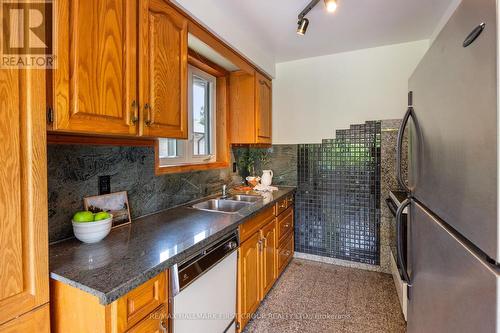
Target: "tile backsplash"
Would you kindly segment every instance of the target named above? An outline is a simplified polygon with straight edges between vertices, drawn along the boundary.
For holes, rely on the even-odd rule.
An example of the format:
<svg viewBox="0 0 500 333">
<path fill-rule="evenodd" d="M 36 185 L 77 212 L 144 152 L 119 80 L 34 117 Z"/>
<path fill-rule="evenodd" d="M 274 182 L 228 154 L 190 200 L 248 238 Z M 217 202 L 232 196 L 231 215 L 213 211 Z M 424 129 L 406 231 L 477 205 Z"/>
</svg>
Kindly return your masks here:
<svg viewBox="0 0 500 333">
<path fill-rule="evenodd" d="M 239 175 L 233 174 L 231 169 L 225 169 L 156 176 L 154 172 L 154 149 L 150 147 L 123 147 L 60 145 L 48 145 L 49 233 L 49 241 L 53 242 L 74 236 L 70 220 L 74 212 L 83 209 L 82 197 L 98 195 L 98 176 L 111 175 L 111 192 L 128 191 L 128 195 L 132 218 L 135 218 L 206 196 L 220 191 L 222 184 L 227 184 L 239 179 Z"/>
<path fill-rule="evenodd" d="M 107 175 L 111 176 L 111 192 L 128 191 L 132 219 L 188 202 L 220 191 L 222 184 L 235 184 L 242 181 L 238 173 L 232 173 L 233 168 L 156 176 L 154 172 L 154 149 L 149 147 L 126 147 L 63 145 L 48 145 L 49 230 L 49 241 L 54 242 L 74 236 L 70 220 L 74 212 L 83 209 L 83 197 L 98 195 L 98 177 Z M 255 171 L 260 175 L 262 169 L 272 169 L 275 174 L 273 182 L 278 185 L 296 185 L 297 145 L 277 145 L 267 149 L 249 148 L 255 150 L 261 150 L 266 157 L 261 161 L 256 162 Z M 234 148 L 235 156 L 239 150 L 247 150 L 248 148 Z"/>
</svg>

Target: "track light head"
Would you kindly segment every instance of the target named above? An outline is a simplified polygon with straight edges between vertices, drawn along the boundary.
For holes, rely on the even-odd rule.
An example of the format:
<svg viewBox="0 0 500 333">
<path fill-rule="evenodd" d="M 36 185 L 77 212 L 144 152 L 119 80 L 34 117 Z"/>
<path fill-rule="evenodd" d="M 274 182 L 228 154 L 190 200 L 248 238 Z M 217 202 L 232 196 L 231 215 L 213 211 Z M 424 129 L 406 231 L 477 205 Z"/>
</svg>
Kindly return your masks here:
<svg viewBox="0 0 500 333">
<path fill-rule="evenodd" d="M 309 20 L 307 18 L 303 17 L 298 22 L 297 34 L 301 35 L 305 35 L 306 32 L 309 24 Z"/>
<path fill-rule="evenodd" d="M 328 12 L 332 13 L 333 12 L 337 9 L 337 0 L 324 0 L 325 5 Z"/>
<path fill-rule="evenodd" d="M 309 24 L 309 20 L 305 17 L 321 0 L 311 0 L 309 4 L 302 10 L 298 16 L 298 23 L 297 34 L 301 35 L 305 35 L 306 32 Z M 327 11 L 331 13 L 337 10 L 337 4 L 338 0 L 323 0 Z"/>
</svg>

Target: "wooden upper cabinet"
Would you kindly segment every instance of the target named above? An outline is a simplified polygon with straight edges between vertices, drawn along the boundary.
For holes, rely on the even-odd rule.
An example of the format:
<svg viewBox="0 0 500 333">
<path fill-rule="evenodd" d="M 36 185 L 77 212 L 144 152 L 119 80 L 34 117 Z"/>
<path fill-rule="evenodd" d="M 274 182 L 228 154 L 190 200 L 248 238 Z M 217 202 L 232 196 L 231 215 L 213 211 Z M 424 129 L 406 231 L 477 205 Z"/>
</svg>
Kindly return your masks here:
<svg viewBox="0 0 500 333">
<path fill-rule="evenodd" d="M 256 129 L 257 143 L 272 143 L 272 85 L 271 81 L 264 77 L 264 76 L 257 72 L 255 77 L 256 93 Z"/>
<path fill-rule="evenodd" d="M 141 134 L 147 136 L 184 139 L 188 138 L 187 84 L 188 29 L 188 20 L 163 0 L 141 0 L 139 46 L 140 101 L 143 105 Z"/>
<path fill-rule="evenodd" d="M 256 119 L 255 118 L 255 76 L 242 71 L 239 71 L 230 73 L 230 125 L 231 143 L 237 143 L 241 144 L 252 143 L 256 143 L 255 126 Z"/>
<path fill-rule="evenodd" d="M 250 73 L 242 71 L 237 71 L 230 74 L 230 107 L 231 129 L 231 143 L 243 144 L 272 143 L 272 82 L 258 72 Z"/>
<path fill-rule="evenodd" d="M 0 154 L 2 162 L 2 171 L 0 177 L 0 325 L 21 315 L 47 302 L 49 298 L 48 285 L 48 230 L 46 157 L 45 100 L 45 70 L 5 70 L 1 69 L 0 74 L 0 110 L 2 117 L 0 124 Z M 16 331 L 10 324 L 9 329 Z M 17 331 L 23 331 L 20 327 Z"/>
<path fill-rule="evenodd" d="M 54 111 L 53 117 L 52 130 L 67 132 L 78 132 L 98 134 L 119 134 L 123 135 L 136 134 L 138 117 L 137 102 L 137 60 L 136 56 L 137 36 L 137 2 L 125 0 L 102 0 L 98 1 L 78 0 L 57 0 L 58 36 L 58 63 L 53 75 L 53 94 L 51 103 Z"/>
</svg>

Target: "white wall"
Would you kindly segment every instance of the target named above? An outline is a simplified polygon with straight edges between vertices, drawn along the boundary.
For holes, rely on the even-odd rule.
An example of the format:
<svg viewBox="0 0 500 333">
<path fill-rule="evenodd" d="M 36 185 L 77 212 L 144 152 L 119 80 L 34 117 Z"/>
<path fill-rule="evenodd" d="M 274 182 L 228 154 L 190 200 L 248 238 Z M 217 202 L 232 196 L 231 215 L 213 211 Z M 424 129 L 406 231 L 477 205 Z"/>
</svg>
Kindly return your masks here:
<svg viewBox="0 0 500 333">
<path fill-rule="evenodd" d="M 246 24 L 244 20 L 238 19 L 241 15 L 231 4 L 233 0 L 224 0 L 212 1 L 209 3 L 205 0 L 174 0 L 173 2 L 188 13 L 209 30 L 244 55 L 255 65 L 271 76 L 275 77 L 275 58 L 270 46 L 266 45 L 263 39 L 255 29 L 256 28 Z"/>
<path fill-rule="evenodd" d="M 276 78 L 273 82 L 273 143 L 278 144 L 307 143 L 318 143 L 325 138 L 334 138 L 336 129 L 348 128 L 350 124 L 362 123 L 368 120 L 391 119 L 401 118 L 406 110 L 407 102 L 407 83 L 410 75 L 428 48 L 429 40 L 380 47 L 299 60 L 276 64 Z"/>
</svg>

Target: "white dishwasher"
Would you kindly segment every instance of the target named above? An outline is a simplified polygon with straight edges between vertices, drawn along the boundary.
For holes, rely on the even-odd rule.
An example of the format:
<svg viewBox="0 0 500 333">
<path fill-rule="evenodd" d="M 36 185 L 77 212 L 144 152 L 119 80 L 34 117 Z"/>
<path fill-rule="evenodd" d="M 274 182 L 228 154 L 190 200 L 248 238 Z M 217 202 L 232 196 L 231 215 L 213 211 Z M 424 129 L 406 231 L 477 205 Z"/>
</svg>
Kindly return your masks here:
<svg viewBox="0 0 500 333">
<path fill-rule="evenodd" d="M 171 271 L 171 310 L 170 308 L 172 333 L 235 333 L 237 261 L 238 236 L 233 233 L 223 239 L 211 244 L 192 257 L 181 263 L 172 267 Z"/>
</svg>

